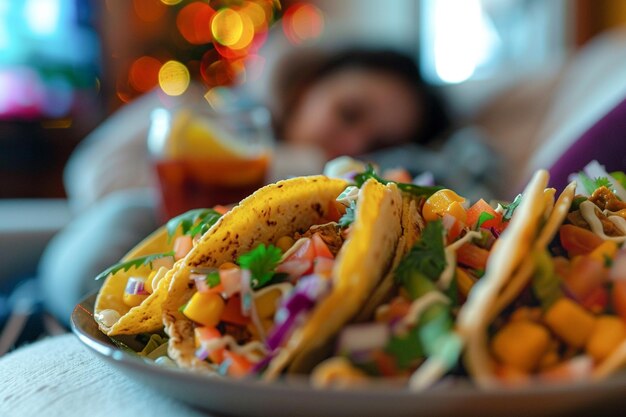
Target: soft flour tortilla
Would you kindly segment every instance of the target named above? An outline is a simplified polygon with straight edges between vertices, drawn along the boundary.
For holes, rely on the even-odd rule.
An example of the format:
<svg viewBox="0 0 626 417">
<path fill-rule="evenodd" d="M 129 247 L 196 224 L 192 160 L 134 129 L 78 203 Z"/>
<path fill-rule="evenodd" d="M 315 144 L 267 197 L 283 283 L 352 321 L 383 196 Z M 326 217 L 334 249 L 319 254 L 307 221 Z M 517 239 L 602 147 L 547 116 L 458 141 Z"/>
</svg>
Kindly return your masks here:
<svg viewBox="0 0 626 417">
<path fill-rule="evenodd" d="M 459 332 L 467 343 L 464 357 L 466 367 L 479 387 L 486 388 L 498 387 L 498 382 L 494 374 L 495 364 L 491 358 L 488 346 L 488 328 L 499 312 L 517 297 L 532 275 L 534 264 L 532 252 L 547 247 L 567 213 L 574 195 L 575 185 L 570 184 L 558 199 L 557 203 L 553 204 L 554 191 L 546 189 L 549 177 L 547 171 L 541 170 L 535 174 L 522 195 L 522 200 L 505 232 L 500 237 L 493 248 L 488 262 L 485 274 L 472 290 L 466 304 L 461 308 L 457 324 Z"/>
<path fill-rule="evenodd" d="M 264 187 L 243 201 L 210 229 L 187 257 L 173 277 L 163 309 L 163 318 L 166 331 L 170 337 L 168 353 L 182 368 L 212 372 L 212 366 L 196 358 L 192 322 L 179 313 L 178 308 L 189 300 L 194 291 L 193 283 L 189 281 L 190 269 L 198 267 L 217 267 L 225 262 L 231 262 L 261 243 L 270 244 L 282 236 L 307 231 L 311 225 L 320 224 L 327 215 L 330 205 L 347 185 L 346 181 L 319 176 L 289 179 Z M 304 366 L 308 364 L 309 352 L 317 352 L 320 346 L 328 344 L 336 332 L 357 313 L 367 297 L 389 267 L 401 232 L 400 218 L 402 207 L 401 196 L 395 185 L 387 186 L 371 180 L 364 184 L 359 195 L 354 221 L 350 229 L 350 234 L 337 256 L 332 276 L 333 286 L 330 294 L 316 306 L 304 324 L 295 330 L 287 345 L 271 363 L 264 377 L 270 379 L 275 377 L 295 359 Z"/>
<path fill-rule="evenodd" d="M 161 306 L 167 294 L 167 289 L 173 273 L 172 269 L 162 278 L 157 287 L 140 305 L 131 308 L 123 302 L 123 296 L 128 279 L 132 276 L 140 276 L 147 277 L 151 271 L 150 265 L 145 265 L 138 268 L 132 268 L 127 271 L 121 270 L 107 277 L 98 293 L 94 309 L 94 314 L 98 314 L 104 310 L 111 309 L 116 311 L 122 316 L 113 326 L 107 327 L 99 323 L 100 329 L 109 336 L 125 334 L 133 334 L 155 332 L 163 328 Z M 127 261 L 136 258 L 157 253 L 164 253 L 172 250 L 172 243 L 176 236 L 169 238 L 165 225 L 154 232 L 137 245 L 123 257 L 122 261 Z"/>
</svg>

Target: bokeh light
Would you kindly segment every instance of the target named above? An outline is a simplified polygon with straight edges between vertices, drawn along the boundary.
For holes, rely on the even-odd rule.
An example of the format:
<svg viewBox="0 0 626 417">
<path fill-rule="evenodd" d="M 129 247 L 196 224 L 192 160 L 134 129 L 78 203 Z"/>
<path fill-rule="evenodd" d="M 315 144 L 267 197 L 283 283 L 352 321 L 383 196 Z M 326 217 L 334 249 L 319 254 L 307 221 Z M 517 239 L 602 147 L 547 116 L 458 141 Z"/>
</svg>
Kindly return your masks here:
<svg viewBox="0 0 626 417">
<path fill-rule="evenodd" d="M 135 12 L 140 19 L 147 22 L 155 22 L 159 20 L 164 16 L 166 12 L 166 8 L 164 4 L 159 0 L 133 0 L 133 5 Z"/>
<path fill-rule="evenodd" d="M 285 12 L 282 20 L 284 33 L 288 40 L 293 44 L 300 44 L 317 39 L 321 34 L 324 28 L 324 17 L 322 11 L 314 5 L 306 3 L 296 3 L 288 8 Z"/>
<path fill-rule="evenodd" d="M 176 20 L 176 24 L 179 31 L 186 41 L 195 45 L 205 44 L 212 41 L 211 26 L 211 22 L 216 12 L 206 3 L 197 1 L 186 5 L 178 14 Z"/>
<path fill-rule="evenodd" d="M 248 16 L 252 22 L 254 27 L 254 31 L 256 32 L 267 29 L 267 25 L 269 20 L 265 10 L 262 6 L 255 2 L 250 1 L 246 1 L 238 10 L 240 14 Z"/>
<path fill-rule="evenodd" d="M 190 75 L 189 71 L 185 65 L 175 60 L 170 60 L 161 67 L 158 75 L 159 85 L 165 94 L 172 96 L 177 96 L 183 94 L 189 86 L 190 80 Z"/>
<path fill-rule="evenodd" d="M 166 5 L 171 6 L 178 4 L 183 0 L 162 0 L 160 1 Z"/>
<path fill-rule="evenodd" d="M 241 15 L 236 11 L 230 8 L 222 8 L 214 15 L 211 25 L 211 31 L 216 41 L 225 46 L 231 46 L 236 44 L 241 39 L 244 28 L 244 24 Z"/>
<path fill-rule="evenodd" d="M 159 73 L 162 63 L 156 58 L 148 56 L 142 56 L 133 62 L 130 68 L 129 75 L 129 82 L 131 87 L 138 92 L 146 92 L 158 85 L 159 79 Z"/>
</svg>

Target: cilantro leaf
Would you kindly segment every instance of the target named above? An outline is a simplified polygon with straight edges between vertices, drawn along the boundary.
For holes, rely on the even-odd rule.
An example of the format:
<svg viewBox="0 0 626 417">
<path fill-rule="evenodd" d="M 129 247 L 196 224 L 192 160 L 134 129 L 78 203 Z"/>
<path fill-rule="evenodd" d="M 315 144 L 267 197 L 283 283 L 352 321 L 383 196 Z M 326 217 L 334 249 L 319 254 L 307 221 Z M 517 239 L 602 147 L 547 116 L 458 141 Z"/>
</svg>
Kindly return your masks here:
<svg viewBox="0 0 626 417">
<path fill-rule="evenodd" d="M 578 174 L 578 179 L 587 193 L 590 195 L 598 188 L 604 186 L 612 190 L 613 186 L 609 179 L 605 177 L 600 177 L 592 179 L 581 170 Z"/>
<path fill-rule="evenodd" d="M 354 222 L 355 219 L 356 203 L 355 201 L 351 201 L 349 207 L 346 208 L 346 211 L 344 215 L 339 219 L 338 223 L 340 227 L 347 227 Z"/>
<path fill-rule="evenodd" d="M 238 257 L 238 263 L 242 269 L 246 269 L 250 271 L 251 275 L 251 285 L 253 289 L 258 289 L 266 285 L 271 281 L 275 274 L 275 270 L 282 257 L 282 250 L 272 245 L 260 244 L 253 250 Z"/>
<path fill-rule="evenodd" d="M 368 164 L 365 171 L 356 175 L 354 180 L 356 185 L 360 188 L 367 180 L 371 178 L 383 184 L 395 183 L 400 190 L 416 196 L 421 196 L 427 198 L 429 197 L 437 191 L 443 189 L 443 187 L 437 186 L 420 186 L 409 183 L 401 183 L 384 179 L 377 174 L 374 168 L 371 164 Z"/>
<path fill-rule="evenodd" d="M 205 281 L 209 287 L 209 288 L 213 288 L 217 286 L 221 283 L 219 272 L 215 271 L 211 272 L 206 275 Z"/>
<path fill-rule="evenodd" d="M 518 194 L 513 201 L 508 205 L 502 205 L 503 209 L 504 207 L 503 221 L 510 221 L 514 213 L 514 212 L 521 202 L 522 200 L 522 195 Z"/>
<path fill-rule="evenodd" d="M 493 219 L 496 217 L 494 215 L 490 213 L 485 211 L 486 212 L 483 212 L 479 215 L 478 220 L 476 226 L 476 230 L 481 229 L 479 228 L 483 225 L 482 224 L 489 220 Z"/>
<path fill-rule="evenodd" d="M 150 265 L 152 268 L 152 263 L 154 260 L 170 256 L 174 256 L 174 251 L 169 252 L 153 254 L 141 257 L 136 258 L 126 261 L 120 262 L 108 268 L 96 276 L 95 280 L 99 280 L 104 278 L 121 270 L 127 271 L 132 268 L 137 268 L 146 265 Z"/>
<path fill-rule="evenodd" d="M 395 272 L 396 282 L 406 285 L 410 281 L 414 271 L 418 272 L 432 281 L 437 280 L 445 268 L 446 264 L 444 248 L 444 229 L 441 220 L 428 222 L 422 233 L 421 239 L 416 242 L 407 255 L 402 259 Z"/>
<path fill-rule="evenodd" d="M 399 336 L 393 336 L 388 342 L 384 350 L 395 358 L 398 368 L 403 369 L 411 368 L 419 360 L 424 357 L 423 349 L 419 337 L 417 328 L 414 328 L 405 335 Z"/>
<path fill-rule="evenodd" d="M 169 220 L 166 226 L 169 238 L 170 240 L 174 235 L 178 227 L 181 226 L 183 235 L 189 235 L 193 237 L 200 233 L 206 232 L 222 215 L 213 209 L 194 209 L 180 215 Z M 196 222 L 200 222 L 197 225 Z"/>
</svg>

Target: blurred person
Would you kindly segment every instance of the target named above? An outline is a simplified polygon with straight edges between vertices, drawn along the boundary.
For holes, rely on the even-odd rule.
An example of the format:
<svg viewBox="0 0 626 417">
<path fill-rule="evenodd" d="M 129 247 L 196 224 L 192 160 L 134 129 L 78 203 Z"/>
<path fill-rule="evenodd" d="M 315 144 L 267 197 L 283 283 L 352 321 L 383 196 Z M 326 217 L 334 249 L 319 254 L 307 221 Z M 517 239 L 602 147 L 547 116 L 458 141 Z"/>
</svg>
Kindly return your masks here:
<svg viewBox="0 0 626 417">
<path fill-rule="evenodd" d="M 238 99 L 234 104 L 245 106 L 255 100 L 268 107 L 272 114 L 274 130 L 279 146 L 272 181 L 292 175 L 320 173 L 325 161 L 340 155 L 357 156 L 412 143 L 425 144 L 447 129 L 449 121 L 442 102 L 421 79 L 416 64 L 408 57 L 394 50 L 349 48 L 340 50 L 306 49 L 293 50 L 277 62 L 266 98 L 254 100 L 247 96 L 245 89 L 237 91 Z M 169 97 L 155 90 L 124 106 L 89 135 L 77 148 L 66 166 L 64 177 L 70 206 L 80 215 L 52 240 L 42 258 L 39 269 L 48 309 L 62 321 L 67 321 L 74 305 L 85 295 L 96 290 L 101 283 L 93 281 L 93 277 L 110 265 L 115 263 L 131 248 L 159 226 L 159 197 L 154 184 L 152 168 L 146 145 L 151 111 L 158 107 L 169 107 L 206 105 L 200 84 L 193 85 L 182 97 Z"/>
</svg>

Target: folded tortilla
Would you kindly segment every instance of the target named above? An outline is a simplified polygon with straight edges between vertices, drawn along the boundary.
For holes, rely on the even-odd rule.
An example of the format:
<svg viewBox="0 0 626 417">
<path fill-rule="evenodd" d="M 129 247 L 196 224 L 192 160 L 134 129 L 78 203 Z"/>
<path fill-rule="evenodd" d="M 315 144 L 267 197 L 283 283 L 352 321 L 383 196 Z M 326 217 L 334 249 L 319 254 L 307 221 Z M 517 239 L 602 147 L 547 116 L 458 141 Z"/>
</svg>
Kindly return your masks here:
<svg viewBox="0 0 626 417">
<path fill-rule="evenodd" d="M 231 262 L 260 244 L 274 244 L 281 236 L 292 236 L 296 232 L 302 233 L 327 219 L 331 205 L 348 184 L 344 181 L 323 176 L 310 176 L 286 180 L 261 188 L 220 219 L 202 238 L 179 266 L 172 279 L 163 308 L 163 320 L 166 332 L 170 336 L 168 354 L 180 367 L 207 372 L 213 372 L 211 365 L 195 357 L 194 324 L 177 310 L 188 301 L 195 291 L 189 276 L 193 268 L 216 268 L 226 262 Z M 324 351 L 340 328 L 355 316 L 390 267 L 401 233 L 402 198 L 395 185 L 386 185 L 370 180 L 361 187 L 356 205 L 355 218 L 348 235 L 336 257 L 332 273 L 332 288 L 329 294 L 315 306 L 304 323 L 297 326 L 277 355 L 271 361 L 264 375 L 266 379 L 273 379 L 289 366 L 291 372 L 300 372 L 312 367 L 319 352 Z"/>
</svg>

